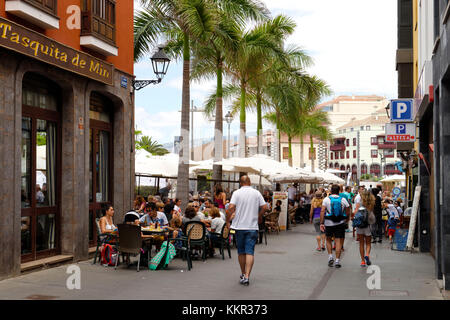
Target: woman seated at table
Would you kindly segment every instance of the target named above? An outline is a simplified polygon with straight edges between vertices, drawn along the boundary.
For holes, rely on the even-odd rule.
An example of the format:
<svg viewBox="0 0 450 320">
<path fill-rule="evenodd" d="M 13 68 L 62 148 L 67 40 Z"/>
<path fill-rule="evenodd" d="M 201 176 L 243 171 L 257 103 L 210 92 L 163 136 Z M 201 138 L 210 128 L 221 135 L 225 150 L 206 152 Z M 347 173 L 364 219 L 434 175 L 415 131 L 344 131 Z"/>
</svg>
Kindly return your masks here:
<svg viewBox="0 0 450 320">
<path fill-rule="evenodd" d="M 210 216 L 212 220 L 211 221 L 210 226 L 208 229 L 209 233 L 208 235 L 210 240 L 209 245 L 210 243 L 210 256 L 213 257 L 215 252 L 214 253 L 213 242 L 219 240 L 221 236 L 222 231 L 225 224 L 225 221 L 221 218 L 220 211 L 217 207 L 214 207 L 210 209 Z"/>
<path fill-rule="evenodd" d="M 103 214 L 103 218 L 102 216 L 99 221 L 100 229 L 100 233 L 104 234 L 106 235 L 102 237 L 102 241 L 106 239 L 107 238 L 107 234 L 117 235 L 117 228 L 114 224 L 113 222 L 114 210 L 113 206 L 103 204 L 101 210 Z M 116 240 L 111 240 L 111 242 L 112 242 Z"/>
<path fill-rule="evenodd" d="M 182 219 L 182 223 L 183 227 L 189 222 L 198 221 L 196 222 L 201 222 L 201 219 L 197 214 L 194 208 L 195 207 L 187 207 L 185 211 L 184 215 Z"/>
<path fill-rule="evenodd" d="M 141 196 L 137 196 L 135 201 L 134 202 L 134 210 L 141 215 L 143 214 L 145 207 L 146 203 L 144 198 Z"/>
</svg>

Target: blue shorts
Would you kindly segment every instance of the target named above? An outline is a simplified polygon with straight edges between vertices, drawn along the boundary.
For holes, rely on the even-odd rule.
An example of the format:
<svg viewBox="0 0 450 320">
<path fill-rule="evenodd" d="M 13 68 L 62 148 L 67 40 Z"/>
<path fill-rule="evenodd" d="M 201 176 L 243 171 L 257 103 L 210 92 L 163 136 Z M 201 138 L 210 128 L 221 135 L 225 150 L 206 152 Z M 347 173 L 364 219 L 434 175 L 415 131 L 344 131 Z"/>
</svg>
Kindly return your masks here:
<svg viewBox="0 0 450 320">
<path fill-rule="evenodd" d="M 254 250 L 256 243 L 258 239 L 258 230 L 236 230 L 236 239 L 238 254 L 239 255 L 243 254 L 254 255 Z"/>
</svg>

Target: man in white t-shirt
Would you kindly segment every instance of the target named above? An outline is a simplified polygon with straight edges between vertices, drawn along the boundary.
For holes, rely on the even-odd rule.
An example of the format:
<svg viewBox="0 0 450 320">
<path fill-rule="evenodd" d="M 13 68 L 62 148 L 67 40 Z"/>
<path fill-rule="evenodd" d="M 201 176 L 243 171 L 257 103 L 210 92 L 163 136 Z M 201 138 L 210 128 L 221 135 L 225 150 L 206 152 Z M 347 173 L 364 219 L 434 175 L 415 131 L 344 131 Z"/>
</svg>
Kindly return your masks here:
<svg viewBox="0 0 450 320">
<path fill-rule="evenodd" d="M 339 197 L 340 189 L 340 185 L 333 185 L 331 189 L 331 195 L 323 200 L 320 219 L 321 223 L 320 227 L 322 231 L 326 233 L 327 243 L 327 250 L 329 255 L 328 264 L 329 267 L 335 266 L 337 268 L 341 268 L 340 259 L 342 246 L 345 238 L 345 230 L 349 220 L 351 212 L 350 206 L 345 197 Z M 337 213 L 336 209 L 332 209 L 332 202 L 331 198 L 337 199 L 341 199 L 339 208 Z M 334 238 L 336 245 L 336 260 L 334 260 L 332 253 L 332 239 Z"/>
<path fill-rule="evenodd" d="M 231 229 L 235 230 L 236 240 L 241 271 L 240 283 L 249 286 L 249 278 L 254 262 L 254 250 L 257 239 L 258 239 L 259 225 L 262 221 L 262 217 L 267 208 L 267 206 L 260 192 L 252 188 L 250 178 L 244 174 L 240 180 L 241 188 L 233 193 L 227 215 L 226 225 L 230 229 L 230 222 L 232 219 Z"/>
<path fill-rule="evenodd" d="M 298 185 L 294 184 L 287 189 L 288 193 L 288 202 L 293 205 L 296 199 L 297 193 L 297 186 Z"/>
</svg>

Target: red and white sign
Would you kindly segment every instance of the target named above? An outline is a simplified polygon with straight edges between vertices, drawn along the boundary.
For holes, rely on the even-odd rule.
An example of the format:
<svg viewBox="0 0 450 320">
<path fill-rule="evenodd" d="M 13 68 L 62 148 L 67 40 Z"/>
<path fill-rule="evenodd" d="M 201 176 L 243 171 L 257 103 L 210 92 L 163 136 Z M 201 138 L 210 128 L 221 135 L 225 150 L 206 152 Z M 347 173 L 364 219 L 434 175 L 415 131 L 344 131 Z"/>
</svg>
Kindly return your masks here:
<svg viewBox="0 0 450 320">
<path fill-rule="evenodd" d="M 386 125 L 386 141 L 391 142 L 416 142 L 416 127 L 415 123 L 390 123 Z"/>
</svg>

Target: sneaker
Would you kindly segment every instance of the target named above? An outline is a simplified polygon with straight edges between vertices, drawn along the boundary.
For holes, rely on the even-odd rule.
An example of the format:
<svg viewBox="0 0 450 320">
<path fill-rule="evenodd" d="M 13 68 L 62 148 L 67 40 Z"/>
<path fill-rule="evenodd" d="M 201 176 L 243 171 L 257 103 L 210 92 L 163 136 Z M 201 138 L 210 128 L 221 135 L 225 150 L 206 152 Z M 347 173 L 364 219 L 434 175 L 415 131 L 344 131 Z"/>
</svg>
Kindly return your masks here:
<svg viewBox="0 0 450 320">
<path fill-rule="evenodd" d="M 240 279 L 240 281 L 241 285 L 244 279 L 245 279 L 245 275 L 243 274 L 241 274 Z"/>
<path fill-rule="evenodd" d="M 324 251 L 327 249 L 324 247 L 322 247 L 321 250 Z"/>
<path fill-rule="evenodd" d="M 334 259 L 329 259 L 328 264 L 329 267 L 333 267 L 334 265 Z"/>
<path fill-rule="evenodd" d="M 317 246 L 316 251 L 321 252 L 322 250 L 319 246 L 318 248 Z"/>
<path fill-rule="evenodd" d="M 362 267 L 366 267 L 367 266 L 365 261 L 361 261 L 360 267 L 361 266 Z"/>
<path fill-rule="evenodd" d="M 341 268 L 341 266 L 340 262 L 336 262 L 334 265 L 335 268 Z"/>
<path fill-rule="evenodd" d="M 364 258 L 367 265 L 370 266 L 371 264 L 371 260 L 370 262 L 369 256 L 365 256 Z"/>
<path fill-rule="evenodd" d="M 245 286 L 249 286 L 249 279 L 248 278 L 244 278 L 241 283 L 241 284 Z"/>
<path fill-rule="evenodd" d="M 379 241 L 378 239 L 378 243 L 382 243 L 382 242 L 381 238 Z"/>
</svg>

